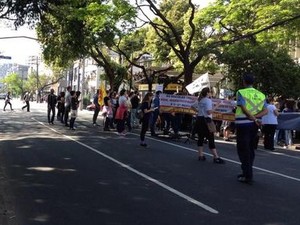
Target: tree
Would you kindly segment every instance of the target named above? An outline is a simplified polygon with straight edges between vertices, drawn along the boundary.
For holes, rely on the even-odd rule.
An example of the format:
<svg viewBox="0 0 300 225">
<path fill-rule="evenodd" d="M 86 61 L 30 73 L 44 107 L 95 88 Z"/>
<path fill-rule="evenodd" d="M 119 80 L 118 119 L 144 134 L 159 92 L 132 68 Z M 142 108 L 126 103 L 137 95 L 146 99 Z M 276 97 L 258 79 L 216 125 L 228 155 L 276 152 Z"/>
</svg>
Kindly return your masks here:
<svg viewBox="0 0 300 225">
<path fill-rule="evenodd" d="M 291 28 L 299 26 L 300 10 L 300 0 L 270 1 L 236 0 L 231 1 L 225 0 L 218 0 L 206 8 L 200 9 L 190 0 L 186 1 L 182 0 L 178 1 L 174 0 L 165 0 L 161 2 L 160 7 L 154 1 L 148 0 L 142 0 L 143 4 L 147 4 L 151 11 L 158 19 L 153 20 L 144 13 L 147 20 L 143 20 L 151 25 L 160 39 L 167 43 L 175 57 L 182 65 L 182 72 L 178 77 L 184 76 L 185 85 L 191 83 L 194 70 L 200 61 L 211 54 L 215 54 L 222 51 L 223 47 L 243 39 L 255 40 L 258 34 L 266 31 L 271 33 L 283 25 L 289 24 L 289 32 L 293 33 Z M 187 9 L 182 15 L 184 25 L 184 29 L 178 29 L 178 20 L 174 21 L 171 13 L 165 13 L 169 10 L 174 11 L 172 7 L 178 7 L 177 4 L 181 4 L 183 9 Z M 136 0 L 136 4 L 143 12 L 143 10 L 138 0 Z"/>
<path fill-rule="evenodd" d="M 267 94 L 280 96 L 281 95 L 297 98 L 300 94 L 299 88 L 300 82 L 300 66 L 294 62 L 288 54 L 287 49 L 276 49 L 275 45 L 270 43 L 264 44 L 254 44 L 246 41 L 244 42 L 239 42 L 224 48 L 224 53 L 218 58 L 220 63 L 227 64 L 227 69 L 223 72 L 227 73 L 227 77 L 235 84 L 236 90 L 242 87 L 240 76 L 246 72 L 252 72 L 255 76 L 255 83 L 262 92 Z"/>
<path fill-rule="evenodd" d="M 96 61 L 98 65 L 104 68 L 108 80 L 112 89 L 114 88 L 117 75 L 122 75 L 124 80 L 124 74 L 116 64 L 111 60 L 111 49 L 114 38 L 122 33 L 126 28 L 128 23 L 132 23 L 135 16 L 135 11 L 130 4 L 123 0 L 115 0 L 109 3 L 111 1 L 87 1 L 69 2 L 68 4 L 57 6 L 51 14 L 45 14 L 42 18 L 41 22 L 38 27 L 38 36 L 44 47 L 43 53 L 46 60 L 60 66 L 68 65 L 75 60 L 83 57 L 90 56 Z"/>
<path fill-rule="evenodd" d="M 12 21 L 14 21 L 15 26 L 18 27 L 24 25 L 25 23 L 34 24 L 41 19 L 40 18 L 40 17 L 43 13 L 52 11 L 52 5 L 60 5 L 69 0 L 59 0 L 61 1 L 53 0 L 21 0 L 23 1 L 17 0 L 19 1 L 13 0 L 2 0 L 0 3 L 0 19 L 4 19 Z"/>
<path fill-rule="evenodd" d="M 11 91 L 14 95 L 18 95 L 22 94 L 22 82 L 23 82 L 20 76 L 16 73 L 11 73 L 2 79 L 1 82 L 2 83 L 6 84 L 8 91 Z"/>
</svg>

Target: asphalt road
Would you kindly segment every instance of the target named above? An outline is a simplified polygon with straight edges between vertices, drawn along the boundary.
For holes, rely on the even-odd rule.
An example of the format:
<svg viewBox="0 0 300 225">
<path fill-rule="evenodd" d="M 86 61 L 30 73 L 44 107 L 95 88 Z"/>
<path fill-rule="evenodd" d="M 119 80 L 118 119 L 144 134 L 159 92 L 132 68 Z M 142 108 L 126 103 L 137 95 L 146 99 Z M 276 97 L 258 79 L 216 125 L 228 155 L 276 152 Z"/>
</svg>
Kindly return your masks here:
<svg viewBox="0 0 300 225">
<path fill-rule="evenodd" d="M 33 103 L 30 114 L 21 110 L 21 103 L 14 101 L 14 112 L 0 112 L 0 225 L 120 225 L 222 225 L 226 224 L 243 225 L 300 225 L 300 219 L 300 172 L 300 152 L 281 149 L 271 152 L 258 149 L 256 155 L 254 174 L 255 181 L 253 185 L 242 184 L 236 181 L 236 175 L 240 173 L 240 167 L 234 143 L 216 141 L 219 153 L 226 161 L 225 165 L 213 164 L 210 152 L 206 150 L 207 162 L 198 162 L 195 142 L 185 143 L 185 138 L 176 141 L 167 139 L 146 137 L 148 148 L 139 146 L 139 134 L 134 132 L 122 137 L 113 132 L 103 132 L 101 127 L 93 127 L 91 124 L 92 112 L 80 112 L 76 122 L 77 130 L 72 132 L 58 122 L 53 125 L 48 125 L 46 115 L 46 105 Z M 0 101 L 1 108 L 4 102 Z"/>
</svg>

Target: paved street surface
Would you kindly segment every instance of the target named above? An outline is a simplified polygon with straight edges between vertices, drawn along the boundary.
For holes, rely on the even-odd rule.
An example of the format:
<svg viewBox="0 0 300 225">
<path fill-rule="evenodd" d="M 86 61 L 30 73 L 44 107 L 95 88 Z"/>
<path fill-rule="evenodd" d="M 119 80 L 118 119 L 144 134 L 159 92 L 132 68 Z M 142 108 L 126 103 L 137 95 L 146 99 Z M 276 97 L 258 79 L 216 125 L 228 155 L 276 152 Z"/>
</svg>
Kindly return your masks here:
<svg viewBox="0 0 300 225">
<path fill-rule="evenodd" d="M 139 145 L 139 130 L 128 133 L 125 137 L 119 136 L 114 132 L 104 132 L 102 126 L 92 127 L 92 112 L 80 111 L 76 121 L 77 131 L 71 131 L 56 120 L 54 125 L 47 124 L 46 104 L 31 103 L 31 112 L 21 111 L 22 103 L 13 99 L 14 112 L 2 111 L 4 100 L 0 102 L 0 225 L 200 225 L 300 225 L 300 152 L 294 150 L 278 149 L 274 152 L 257 149 L 256 156 L 253 186 L 236 182 L 236 175 L 240 173 L 240 165 L 236 154 L 235 143 L 216 141 L 219 153 L 226 161 L 225 165 L 213 164 L 210 152 L 206 150 L 207 161 L 201 162 L 197 161 L 196 144 L 193 140 L 185 144 L 185 137 L 179 140 L 145 137 L 149 147 L 145 148 Z M 98 123 L 102 124 L 100 117 Z"/>
</svg>

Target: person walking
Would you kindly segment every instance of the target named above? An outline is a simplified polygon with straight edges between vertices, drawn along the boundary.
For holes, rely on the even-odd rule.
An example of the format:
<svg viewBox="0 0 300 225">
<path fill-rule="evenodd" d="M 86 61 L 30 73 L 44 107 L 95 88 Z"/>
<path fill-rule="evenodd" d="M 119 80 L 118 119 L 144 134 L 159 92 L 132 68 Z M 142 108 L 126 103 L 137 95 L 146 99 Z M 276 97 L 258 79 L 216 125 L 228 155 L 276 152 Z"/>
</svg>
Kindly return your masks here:
<svg viewBox="0 0 300 225">
<path fill-rule="evenodd" d="M 57 97 L 54 93 L 54 89 L 51 89 L 47 99 L 48 109 L 47 113 L 48 121 L 49 124 L 54 124 L 55 113 L 55 109 L 57 101 Z M 50 119 L 50 114 L 51 116 L 51 117 Z M 51 114 L 52 113 L 52 116 Z"/>
<path fill-rule="evenodd" d="M 71 110 L 71 96 L 70 92 L 71 90 L 71 86 L 68 86 L 66 91 L 65 98 L 65 107 L 64 118 L 64 122 L 66 127 L 69 127 L 68 121 L 69 117 L 69 114 Z"/>
<path fill-rule="evenodd" d="M 141 123 L 142 125 L 140 133 L 140 145 L 144 147 L 148 146 L 147 145 L 145 142 L 145 135 L 148 129 L 149 125 L 150 118 L 152 113 L 154 110 L 152 107 L 151 109 L 152 95 L 153 97 L 152 93 L 148 92 L 144 97 L 141 104 L 140 109 L 143 113 L 143 117 L 141 119 Z"/>
<path fill-rule="evenodd" d="M 11 97 L 11 93 L 9 90 L 8 93 L 6 95 L 5 100 L 5 104 L 3 110 L 3 111 L 7 111 L 5 110 L 8 103 L 10 106 L 11 111 L 13 111 L 11 101 L 10 103 Z"/>
<path fill-rule="evenodd" d="M 259 119 L 267 113 L 267 108 L 265 95 L 261 92 L 254 88 L 253 89 L 254 78 L 252 74 L 245 74 L 243 77 L 243 84 L 245 88 L 238 90 L 236 96 L 237 102 L 237 106 L 235 114 L 235 118 L 237 147 L 237 151 L 239 159 L 241 163 L 242 174 L 238 175 L 237 178 L 238 181 L 243 183 L 252 184 L 253 178 L 253 164 L 255 156 L 255 143 L 257 135 L 258 127 L 260 123 Z"/>
<path fill-rule="evenodd" d="M 97 119 L 98 116 L 100 111 L 101 107 L 98 101 L 99 99 L 99 88 L 96 93 L 93 97 L 93 103 L 95 107 L 94 113 L 93 116 L 93 126 L 97 126 L 98 124 L 96 123 Z"/>
<path fill-rule="evenodd" d="M 30 103 L 29 102 L 30 98 L 30 94 L 27 92 L 26 92 L 23 98 L 24 102 L 25 100 L 26 106 L 25 104 L 22 108 L 23 111 L 26 107 L 27 108 L 27 112 L 30 112 Z"/>
<path fill-rule="evenodd" d="M 218 154 L 216 149 L 214 137 L 214 133 L 209 131 L 206 120 L 212 120 L 212 101 L 210 98 L 211 93 L 210 88 L 206 87 L 201 90 L 198 100 L 198 101 L 193 104 L 192 107 L 193 108 L 198 112 L 195 127 L 198 137 L 197 146 L 198 144 L 198 160 L 200 161 L 204 161 L 207 159 L 204 155 L 203 150 L 204 139 L 206 138 L 208 141 L 209 148 L 213 155 L 213 162 L 217 164 L 223 164 L 226 162 L 221 158 L 220 158 Z"/>
<path fill-rule="evenodd" d="M 274 104 L 274 100 L 272 97 L 268 97 L 266 103 L 267 101 L 267 107 L 268 113 L 262 117 L 262 130 L 264 137 L 264 148 L 269 150 L 274 151 L 275 150 L 274 145 L 274 139 L 275 133 L 278 123 L 277 118 L 279 114 L 278 110 Z"/>
</svg>

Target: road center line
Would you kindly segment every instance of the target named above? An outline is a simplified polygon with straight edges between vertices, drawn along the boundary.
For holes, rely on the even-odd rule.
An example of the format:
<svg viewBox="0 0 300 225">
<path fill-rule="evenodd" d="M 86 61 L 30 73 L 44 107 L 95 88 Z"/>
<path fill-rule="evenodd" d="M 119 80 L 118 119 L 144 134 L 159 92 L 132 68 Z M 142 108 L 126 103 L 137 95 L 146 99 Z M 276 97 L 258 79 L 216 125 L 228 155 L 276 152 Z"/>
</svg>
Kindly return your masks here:
<svg viewBox="0 0 300 225">
<path fill-rule="evenodd" d="M 94 152 L 117 164 L 126 169 L 142 177 L 147 180 L 152 182 L 170 192 L 194 204 L 213 214 L 218 214 L 219 212 L 211 207 L 195 199 L 194 199 L 187 195 L 155 179 L 123 163 L 114 158 L 113 158 L 102 152 L 90 146 L 79 141 L 74 139 L 73 137 L 63 134 L 59 132 L 53 128 L 45 125 L 44 123 L 39 121 L 34 118 L 31 118 L 42 125 L 63 136 Z"/>
</svg>

